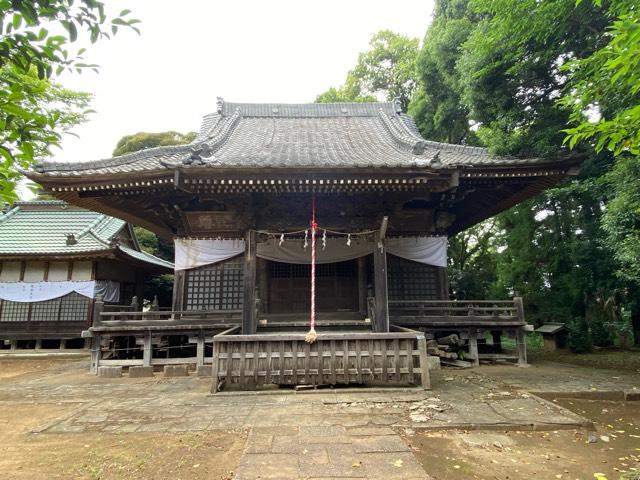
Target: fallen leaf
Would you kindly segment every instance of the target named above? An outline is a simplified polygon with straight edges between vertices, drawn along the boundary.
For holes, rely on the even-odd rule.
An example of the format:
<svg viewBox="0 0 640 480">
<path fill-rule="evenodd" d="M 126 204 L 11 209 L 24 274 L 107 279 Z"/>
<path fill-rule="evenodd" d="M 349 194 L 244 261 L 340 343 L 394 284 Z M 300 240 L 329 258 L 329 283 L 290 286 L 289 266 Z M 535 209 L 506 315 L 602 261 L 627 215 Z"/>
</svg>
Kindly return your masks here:
<svg viewBox="0 0 640 480">
<path fill-rule="evenodd" d="M 399 468 L 403 466 L 403 461 L 402 459 L 398 459 L 393 462 L 393 466 L 397 467 Z"/>
</svg>

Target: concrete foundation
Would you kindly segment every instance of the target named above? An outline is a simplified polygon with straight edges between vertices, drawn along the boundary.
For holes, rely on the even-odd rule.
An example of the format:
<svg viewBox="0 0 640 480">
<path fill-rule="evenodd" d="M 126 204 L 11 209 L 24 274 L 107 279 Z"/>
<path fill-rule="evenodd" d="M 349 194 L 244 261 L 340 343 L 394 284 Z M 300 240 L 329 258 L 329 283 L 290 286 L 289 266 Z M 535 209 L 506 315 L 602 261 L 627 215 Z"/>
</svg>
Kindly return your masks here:
<svg viewBox="0 0 640 480">
<path fill-rule="evenodd" d="M 184 377 L 188 376 L 188 365 L 164 365 L 164 377 Z"/>
<path fill-rule="evenodd" d="M 212 375 L 212 366 L 210 365 L 198 365 L 196 369 L 196 375 L 199 377 L 211 377 Z"/>
<path fill-rule="evenodd" d="M 97 373 L 99 377 L 112 378 L 117 378 L 122 377 L 122 366 L 100 366 Z"/>
<path fill-rule="evenodd" d="M 129 378 L 154 377 L 154 370 L 152 366 L 145 367 L 143 366 L 130 366 L 129 369 Z"/>
</svg>

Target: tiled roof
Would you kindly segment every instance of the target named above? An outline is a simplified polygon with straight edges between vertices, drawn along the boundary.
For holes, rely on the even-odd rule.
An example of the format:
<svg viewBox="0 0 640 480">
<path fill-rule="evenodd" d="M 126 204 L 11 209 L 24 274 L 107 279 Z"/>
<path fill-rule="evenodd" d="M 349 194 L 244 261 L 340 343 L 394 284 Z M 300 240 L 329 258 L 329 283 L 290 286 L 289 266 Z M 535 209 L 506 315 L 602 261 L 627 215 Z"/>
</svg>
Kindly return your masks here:
<svg viewBox="0 0 640 480">
<path fill-rule="evenodd" d="M 370 103 L 298 104 L 252 104 L 223 102 L 219 99 L 217 111 L 204 117 L 199 133 L 191 144 L 153 148 L 109 159 L 83 162 L 44 162 L 28 175 L 35 179 L 45 176 L 77 176 L 123 174 L 135 172 L 161 172 L 178 167 L 249 168 L 259 167 L 290 168 L 417 167 L 448 168 L 459 166 L 484 166 L 540 163 L 540 159 L 491 158 L 486 149 L 428 141 L 420 136 L 413 120 L 399 111 L 398 105 L 392 102 Z"/>
<path fill-rule="evenodd" d="M 32 202 L 17 202 L 12 209 L 0 217 L 0 255 L 5 256 L 40 255 L 72 255 L 110 252 L 118 250 L 130 257 L 159 266 L 172 269 L 172 264 L 149 254 L 113 242 L 126 225 L 125 221 L 110 216 L 71 206 L 62 201 L 34 201 Z"/>
</svg>

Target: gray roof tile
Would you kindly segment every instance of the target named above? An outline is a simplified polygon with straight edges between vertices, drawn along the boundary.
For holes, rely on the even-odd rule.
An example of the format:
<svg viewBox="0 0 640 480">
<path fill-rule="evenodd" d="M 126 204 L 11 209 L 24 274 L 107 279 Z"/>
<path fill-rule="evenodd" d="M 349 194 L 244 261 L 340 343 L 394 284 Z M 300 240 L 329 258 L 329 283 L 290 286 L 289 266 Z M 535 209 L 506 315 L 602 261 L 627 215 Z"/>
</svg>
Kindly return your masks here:
<svg viewBox="0 0 640 480">
<path fill-rule="evenodd" d="M 399 111 L 397 104 L 392 102 L 370 103 L 296 104 L 264 104 L 230 103 L 219 100 L 217 112 L 204 117 L 199 133 L 191 144 L 153 148 L 114 158 L 87 162 L 46 162 L 27 174 L 34 179 L 57 176 L 109 175 L 118 173 L 163 171 L 187 164 L 192 168 L 207 167 L 246 168 L 258 167 L 307 168 L 401 167 L 428 166 L 436 169 L 460 166 L 490 166 L 541 163 L 542 159 L 523 159 L 490 157 L 486 149 L 428 141 L 420 136 L 413 119 Z M 200 152 L 196 161 L 191 161 L 194 150 Z"/>
<path fill-rule="evenodd" d="M 129 257 L 169 269 L 174 268 L 171 263 L 144 252 L 121 245 L 115 245 L 111 243 L 127 224 L 122 220 L 92 211 L 68 206 L 64 201 L 35 201 L 31 202 L 18 202 L 5 214 L 0 216 L 0 256 L 53 255 L 72 255 L 97 253 L 118 249 Z M 71 233 L 77 242 L 68 246 L 67 237 Z"/>
</svg>

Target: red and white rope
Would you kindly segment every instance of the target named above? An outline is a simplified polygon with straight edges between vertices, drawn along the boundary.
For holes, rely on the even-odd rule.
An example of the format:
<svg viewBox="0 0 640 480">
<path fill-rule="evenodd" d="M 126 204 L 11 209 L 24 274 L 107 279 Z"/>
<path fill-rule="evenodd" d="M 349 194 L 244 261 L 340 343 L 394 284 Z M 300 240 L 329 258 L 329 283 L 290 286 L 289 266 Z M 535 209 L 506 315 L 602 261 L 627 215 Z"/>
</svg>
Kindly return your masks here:
<svg viewBox="0 0 640 480">
<path fill-rule="evenodd" d="M 310 312 L 310 330 L 315 330 L 315 280 L 316 252 L 316 231 L 317 227 L 316 218 L 316 201 L 315 192 L 312 195 L 312 212 L 311 235 L 311 296 L 310 301 L 311 305 Z"/>
</svg>

